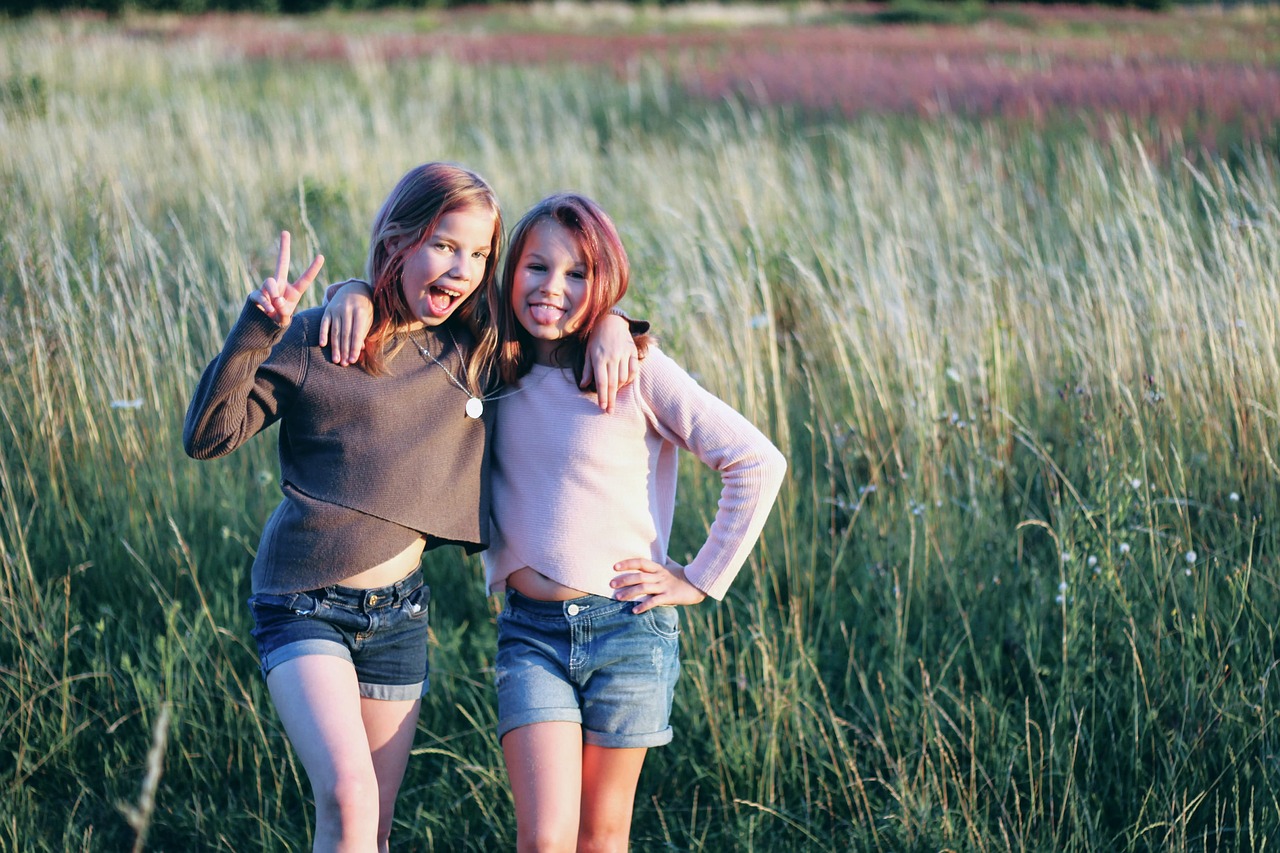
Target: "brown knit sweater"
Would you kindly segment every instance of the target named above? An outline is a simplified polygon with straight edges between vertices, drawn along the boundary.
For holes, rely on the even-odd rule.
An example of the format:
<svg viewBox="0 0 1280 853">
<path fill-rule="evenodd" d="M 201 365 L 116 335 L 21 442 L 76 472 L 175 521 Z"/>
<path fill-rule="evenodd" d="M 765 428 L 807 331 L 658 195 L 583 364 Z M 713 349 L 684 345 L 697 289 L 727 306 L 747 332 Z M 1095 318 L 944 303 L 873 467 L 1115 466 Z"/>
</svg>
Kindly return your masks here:
<svg viewBox="0 0 1280 853">
<path fill-rule="evenodd" d="M 387 363 L 391 374 L 374 378 L 362 370 L 334 365 L 318 345 L 319 308 L 300 312 L 284 331 L 248 301 L 218 357 L 206 368 L 184 419 L 184 447 L 190 456 L 203 460 L 225 455 L 280 419 L 279 446 L 283 499 L 266 523 L 252 571 L 253 593 L 295 592 L 326 586 L 393 557 L 422 535 L 430 548 L 454 542 L 473 552 L 488 545 L 490 432 L 496 403 L 488 402 L 481 420 L 467 419 L 464 410 L 467 397 L 438 366 L 428 363 L 413 344 L 402 347 Z M 413 334 L 458 377 L 463 368 L 448 336 L 425 329 Z"/>
</svg>

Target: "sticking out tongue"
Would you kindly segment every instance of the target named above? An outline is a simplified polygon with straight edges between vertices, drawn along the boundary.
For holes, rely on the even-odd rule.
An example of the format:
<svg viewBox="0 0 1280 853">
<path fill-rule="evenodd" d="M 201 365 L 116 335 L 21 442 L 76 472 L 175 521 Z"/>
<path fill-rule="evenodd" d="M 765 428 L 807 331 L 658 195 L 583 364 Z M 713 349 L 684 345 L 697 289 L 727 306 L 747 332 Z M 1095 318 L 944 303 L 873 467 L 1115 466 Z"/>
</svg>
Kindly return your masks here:
<svg viewBox="0 0 1280 853">
<path fill-rule="evenodd" d="M 565 312 L 561 309 L 549 305 L 541 304 L 532 304 L 530 307 L 530 313 L 535 322 L 541 325 L 553 325 L 558 322 Z"/>
<path fill-rule="evenodd" d="M 442 314 L 448 311 L 453 301 L 453 297 L 436 287 L 431 287 L 429 291 L 429 297 L 430 305 L 433 311 L 438 314 Z"/>
</svg>

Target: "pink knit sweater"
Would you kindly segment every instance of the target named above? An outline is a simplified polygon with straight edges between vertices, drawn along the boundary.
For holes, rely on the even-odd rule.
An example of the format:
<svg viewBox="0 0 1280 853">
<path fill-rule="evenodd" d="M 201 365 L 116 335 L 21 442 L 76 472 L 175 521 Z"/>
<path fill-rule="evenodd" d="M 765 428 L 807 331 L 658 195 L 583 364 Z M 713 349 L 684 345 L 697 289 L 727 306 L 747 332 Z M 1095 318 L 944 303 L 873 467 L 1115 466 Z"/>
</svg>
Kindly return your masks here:
<svg viewBox="0 0 1280 853">
<path fill-rule="evenodd" d="M 515 393 L 500 402 L 495 430 L 491 488 L 491 546 L 483 555 L 489 593 L 501 592 L 510 573 L 527 565 L 565 586 L 612 598 L 613 563 L 638 556 L 666 564 L 676 498 L 678 449 L 685 448 L 722 475 L 721 496 L 706 541 L 686 568 L 686 577 L 707 595 L 721 600 L 758 538 L 785 475 L 786 459 L 759 430 L 732 408 L 708 392 L 656 347 L 650 347 L 637 382 L 619 392 L 614 414 L 601 413 L 592 396 L 577 389 L 571 371 L 536 365 Z"/>
</svg>

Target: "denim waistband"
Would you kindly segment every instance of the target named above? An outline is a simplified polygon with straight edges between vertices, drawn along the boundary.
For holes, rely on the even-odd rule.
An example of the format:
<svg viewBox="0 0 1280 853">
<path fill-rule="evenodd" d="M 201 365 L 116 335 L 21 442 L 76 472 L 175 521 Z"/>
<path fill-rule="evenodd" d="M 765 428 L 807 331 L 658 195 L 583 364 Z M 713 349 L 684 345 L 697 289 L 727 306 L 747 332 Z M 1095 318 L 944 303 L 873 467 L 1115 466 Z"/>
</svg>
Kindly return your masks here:
<svg viewBox="0 0 1280 853">
<path fill-rule="evenodd" d="M 397 582 L 383 587 L 362 589 L 335 585 L 323 588 L 325 601 L 365 610 L 395 605 L 401 602 L 423 585 L 423 575 L 420 567 L 416 569 Z"/>
<path fill-rule="evenodd" d="M 513 589 L 507 588 L 506 595 L 508 603 L 536 616 L 545 618 L 554 617 L 573 617 L 581 614 L 617 612 L 631 607 L 634 603 L 591 594 L 565 600 L 554 600 L 548 601 L 531 598 Z"/>
</svg>

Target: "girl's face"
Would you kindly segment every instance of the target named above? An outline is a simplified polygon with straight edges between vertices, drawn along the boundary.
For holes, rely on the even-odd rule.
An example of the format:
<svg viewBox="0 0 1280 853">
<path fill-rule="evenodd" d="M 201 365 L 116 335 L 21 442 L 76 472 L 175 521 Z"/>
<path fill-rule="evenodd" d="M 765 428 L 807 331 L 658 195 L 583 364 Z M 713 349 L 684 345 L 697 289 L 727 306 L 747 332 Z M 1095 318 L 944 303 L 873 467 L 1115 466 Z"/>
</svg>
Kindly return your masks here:
<svg viewBox="0 0 1280 853">
<path fill-rule="evenodd" d="M 472 208 L 453 211 L 442 217 L 425 240 L 405 257 L 401 285 L 403 299 L 413 317 L 426 326 L 439 326 L 473 293 L 482 281 L 496 226 L 496 217 L 493 211 L 483 208 Z"/>
<path fill-rule="evenodd" d="M 543 220 L 531 227 L 517 263 L 512 285 L 511 300 L 516 318 L 535 340 L 537 364 L 549 364 L 558 341 L 570 335 L 580 326 L 588 308 L 587 301 L 591 284 L 588 264 L 572 233 L 555 221 Z"/>
</svg>

